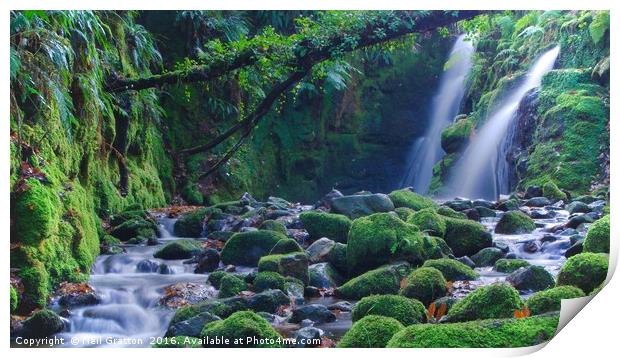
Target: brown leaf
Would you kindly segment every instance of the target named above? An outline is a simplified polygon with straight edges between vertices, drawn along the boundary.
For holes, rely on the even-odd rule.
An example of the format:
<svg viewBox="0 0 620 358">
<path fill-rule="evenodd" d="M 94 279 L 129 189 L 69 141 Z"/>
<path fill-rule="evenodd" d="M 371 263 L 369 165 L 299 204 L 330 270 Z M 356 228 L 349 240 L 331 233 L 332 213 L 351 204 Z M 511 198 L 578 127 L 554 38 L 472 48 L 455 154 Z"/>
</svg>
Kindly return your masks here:
<svg viewBox="0 0 620 358">
<path fill-rule="evenodd" d="M 447 309 L 447 305 L 444 303 L 442 303 L 437 311 L 435 315 L 435 319 L 438 320 L 442 318 L 446 313 Z"/>
<path fill-rule="evenodd" d="M 430 321 L 434 317 L 436 309 L 436 306 L 434 302 L 430 304 L 427 310 L 427 319 Z"/>
</svg>

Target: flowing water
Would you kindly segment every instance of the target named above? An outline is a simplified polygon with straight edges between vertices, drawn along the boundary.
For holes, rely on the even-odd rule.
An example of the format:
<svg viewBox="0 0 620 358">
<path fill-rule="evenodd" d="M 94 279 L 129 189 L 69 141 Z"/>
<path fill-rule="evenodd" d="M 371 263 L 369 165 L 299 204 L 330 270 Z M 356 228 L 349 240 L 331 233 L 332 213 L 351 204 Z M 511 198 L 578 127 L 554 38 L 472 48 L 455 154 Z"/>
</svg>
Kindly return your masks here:
<svg viewBox="0 0 620 358">
<path fill-rule="evenodd" d="M 416 192 L 423 194 L 427 192 L 432 178 L 432 168 L 445 154 L 441 147 L 441 133 L 453 120 L 459 111 L 466 87 L 466 80 L 471 68 L 474 49 L 471 43 L 466 39 L 464 35 L 460 35 L 457 39 L 451 50 L 445 69 L 441 76 L 438 91 L 432 102 L 429 126 L 424 136 L 416 140 L 411 146 L 407 159 L 406 171 L 401 183 L 400 187 L 412 186 Z"/>
<path fill-rule="evenodd" d="M 506 160 L 498 155 L 501 150 L 501 145 L 505 139 L 509 128 L 514 119 L 520 102 L 530 90 L 539 87 L 543 76 L 552 69 L 560 50 L 560 47 L 554 47 L 540 56 L 534 63 L 519 86 L 505 97 L 497 106 L 493 113 L 478 131 L 461 158 L 456 164 L 451 176 L 449 187 L 454 195 L 476 198 L 496 199 L 501 194 L 506 194 L 510 189 L 505 184 L 507 180 Z"/>
</svg>

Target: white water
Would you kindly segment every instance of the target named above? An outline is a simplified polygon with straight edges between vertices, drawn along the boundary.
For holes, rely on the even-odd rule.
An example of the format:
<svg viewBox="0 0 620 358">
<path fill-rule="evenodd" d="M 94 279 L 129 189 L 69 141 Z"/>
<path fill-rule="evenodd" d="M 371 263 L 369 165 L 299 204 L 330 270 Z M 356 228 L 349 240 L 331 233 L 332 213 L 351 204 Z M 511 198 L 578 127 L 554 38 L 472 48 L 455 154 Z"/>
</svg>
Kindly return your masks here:
<svg viewBox="0 0 620 358">
<path fill-rule="evenodd" d="M 542 55 L 536 60 L 520 85 L 504 99 L 491 116 L 478 131 L 461 158 L 457 163 L 452 173 L 449 187 L 454 195 L 476 198 L 496 199 L 501 194 L 506 194 L 506 186 L 498 181 L 504 181 L 506 178 L 498 178 L 498 172 L 506 172 L 498 166 L 498 156 L 499 148 L 507 133 L 509 127 L 514 118 L 521 100 L 531 89 L 539 87 L 543 76 L 552 69 L 560 50 L 559 46 L 555 47 Z"/>
<path fill-rule="evenodd" d="M 438 91 L 432 103 L 429 127 L 424 136 L 416 140 L 412 145 L 408 154 L 406 170 L 403 178 L 400 187 L 411 186 L 416 192 L 424 194 L 428 191 L 432 177 L 432 168 L 445 154 L 441 147 L 441 132 L 451 123 L 459 111 L 466 87 L 466 80 L 471 68 L 474 49 L 471 43 L 465 39 L 465 35 L 460 35 L 452 47 L 447 63 L 447 67 L 441 75 Z"/>
</svg>

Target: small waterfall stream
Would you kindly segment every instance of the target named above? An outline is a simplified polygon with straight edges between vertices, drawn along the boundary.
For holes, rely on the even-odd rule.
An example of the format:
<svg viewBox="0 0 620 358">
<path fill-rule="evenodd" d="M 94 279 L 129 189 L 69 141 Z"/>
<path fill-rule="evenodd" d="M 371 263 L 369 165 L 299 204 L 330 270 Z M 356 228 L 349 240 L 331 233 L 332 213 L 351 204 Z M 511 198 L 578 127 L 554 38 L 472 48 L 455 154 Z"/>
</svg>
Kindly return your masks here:
<svg viewBox="0 0 620 358">
<path fill-rule="evenodd" d="M 466 39 L 464 35 L 460 35 L 452 47 L 445 69 L 441 76 L 438 91 L 432 102 L 429 126 L 424 136 L 416 140 L 410 148 L 407 158 L 406 169 L 400 187 L 412 186 L 416 192 L 423 194 L 427 192 L 432 178 L 432 168 L 445 154 L 441 147 L 441 131 L 450 124 L 459 111 L 466 87 L 466 79 L 471 68 L 474 49 L 471 43 Z"/>
<path fill-rule="evenodd" d="M 499 154 L 517 110 L 520 102 L 531 89 L 539 87 L 543 76 L 552 69 L 560 50 L 560 47 L 554 47 L 543 54 L 535 61 L 522 83 L 499 104 L 495 110 L 478 131 L 461 158 L 454 167 L 449 185 L 450 191 L 455 195 L 476 198 L 496 199 L 499 194 L 506 194 L 510 189 L 505 185 L 506 179 L 503 175 L 507 173 L 505 151 L 503 157 Z"/>
</svg>

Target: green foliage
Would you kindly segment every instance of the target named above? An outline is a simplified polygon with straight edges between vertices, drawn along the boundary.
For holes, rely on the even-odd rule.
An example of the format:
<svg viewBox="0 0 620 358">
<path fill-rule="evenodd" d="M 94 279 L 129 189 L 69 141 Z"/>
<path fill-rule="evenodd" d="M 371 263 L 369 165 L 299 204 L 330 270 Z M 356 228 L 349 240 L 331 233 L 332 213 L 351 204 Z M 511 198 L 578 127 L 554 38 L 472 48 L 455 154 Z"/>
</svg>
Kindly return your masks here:
<svg viewBox="0 0 620 358">
<path fill-rule="evenodd" d="M 369 315 L 374 315 L 394 318 L 405 326 L 413 324 L 426 322 L 426 308 L 420 301 L 397 295 L 374 295 L 362 298 L 355 306 L 352 312 L 352 318 L 353 322 L 357 321 Z"/>
<path fill-rule="evenodd" d="M 318 239 L 324 237 L 326 237 L 335 241 L 345 243 L 347 242 L 347 235 L 351 226 L 351 220 L 347 217 L 343 215 L 326 213 L 315 211 L 308 211 L 300 214 L 299 218 L 312 239 Z"/>
<path fill-rule="evenodd" d="M 472 269 L 468 266 L 456 260 L 447 258 L 437 259 L 429 260 L 425 261 L 422 267 L 431 267 L 436 269 L 440 271 L 445 279 L 449 281 L 470 280 L 476 279 L 479 275 Z"/>
<path fill-rule="evenodd" d="M 527 299 L 526 304 L 532 315 L 537 315 L 548 312 L 560 311 L 561 307 L 561 300 L 566 299 L 570 299 L 585 296 L 584 292 L 579 288 L 571 286 L 559 286 L 557 287 L 541 291 L 535 293 Z"/>
<path fill-rule="evenodd" d="M 522 267 L 530 266 L 529 262 L 521 259 L 509 259 L 501 258 L 495 262 L 494 269 L 499 272 L 506 273 L 511 273 Z"/>
<path fill-rule="evenodd" d="M 469 321 L 481 319 L 496 318 L 506 318 L 513 317 L 515 310 L 519 310 L 523 307 L 523 302 L 517 291 L 511 286 L 507 284 L 493 284 L 478 288 L 459 301 L 451 307 L 448 318 L 450 322 Z"/>
<path fill-rule="evenodd" d="M 557 286 L 562 286 L 566 285 L 578 287 L 588 294 L 597 287 L 603 283 L 607 275 L 609 258 L 607 254 L 593 253 L 581 253 L 569 258 L 561 269 L 557 278 Z"/>
<path fill-rule="evenodd" d="M 228 264 L 252 266 L 256 266 L 260 258 L 268 254 L 278 241 L 287 238 L 283 235 L 274 231 L 264 230 L 239 233 L 234 235 L 227 241 L 221 252 L 221 259 L 224 264 Z"/>
<path fill-rule="evenodd" d="M 232 274 L 229 274 L 222 277 L 219 283 L 219 289 L 218 298 L 225 298 L 234 296 L 238 294 L 242 291 L 247 290 L 247 286 L 244 280 Z"/>
<path fill-rule="evenodd" d="M 12 313 L 16 310 L 19 303 L 18 295 L 17 292 L 13 286 L 11 284 L 10 289 L 10 313 Z"/>
<path fill-rule="evenodd" d="M 32 179 L 27 181 L 28 189 L 19 196 L 16 201 L 14 231 L 22 243 L 29 245 L 37 245 L 58 230 L 58 217 L 57 208 L 60 206 L 58 197 L 52 190 L 36 180 Z"/>
<path fill-rule="evenodd" d="M 353 325 L 344 335 L 337 345 L 338 348 L 385 348 L 388 342 L 392 337 L 396 333 L 404 328 L 403 324 L 393 318 L 381 316 L 368 315 L 353 324 Z"/>
<path fill-rule="evenodd" d="M 603 217 L 592 224 L 589 228 L 583 243 L 583 252 L 605 253 L 609 253 L 610 243 L 610 215 L 608 214 Z"/>
<path fill-rule="evenodd" d="M 597 12 L 589 26 L 589 31 L 593 41 L 596 45 L 602 40 L 605 34 L 608 30 L 610 26 L 610 16 L 609 11 L 601 11 Z"/>
<path fill-rule="evenodd" d="M 535 228 L 535 224 L 533 220 L 528 216 L 521 211 L 513 210 L 514 211 L 509 211 L 504 214 L 496 225 L 495 230 L 496 233 L 505 234 L 524 234 L 532 232 Z"/>
<path fill-rule="evenodd" d="M 408 189 L 400 189 L 390 193 L 389 196 L 393 203 L 395 207 L 406 207 L 417 211 L 422 209 L 429 208 L 433 208 L 437 205 L 430 199 L 422 196 Z"/>
<path fill-rule="evenodd" d="M 425 305 L 428 305 L 436 299 L 445 296 L 447 289 L 447 283 L 441 272 L 437 269 L 432 267 L 423 267 L 413 271 L 412 273 L 408 275 L 400 292 L 404 296 L 417 299 Z"/>
<path fill-rule="evenodd" d="M 261 292 L 270 289 L 275 289 L 284 290 L 285 280 L 283 276 L 276 272 L 267 271 L 263 271 L 258 273 L 253 283 L 255 292 Z"/>
<path fill-rule="evenodd" d="M 492 319 L 479 321 L 460 323 L 412 325 L 395 334 L 388 344 L 388 348 L 491 348 L 524 347 L 534 346 L 549 340 L 553 337 L 557 328 L 559 319 L 557 315 L 551 315 L 514 319 Z"/>
<path fill-rule="evenodd" d="M 281 340 L 281 336 L 271 326 L 266 320 L 255 313 L 248 311 L 240 311 L 232 314 L 226 319 L 209 323 L 202 330 L 201 335 L 205 337 L 223 337 L 228 339 L 230 343 L 216 347 L 239 347 L 233 343 L 237 339 L 246 342 L 246 337 L 254 337 L 259 343 L 252 342 L 243 346 L 253 348 L 275 348 L 282 347 Z M 208 345 L 210 348 L 215 346 Z"/>
</svg>

